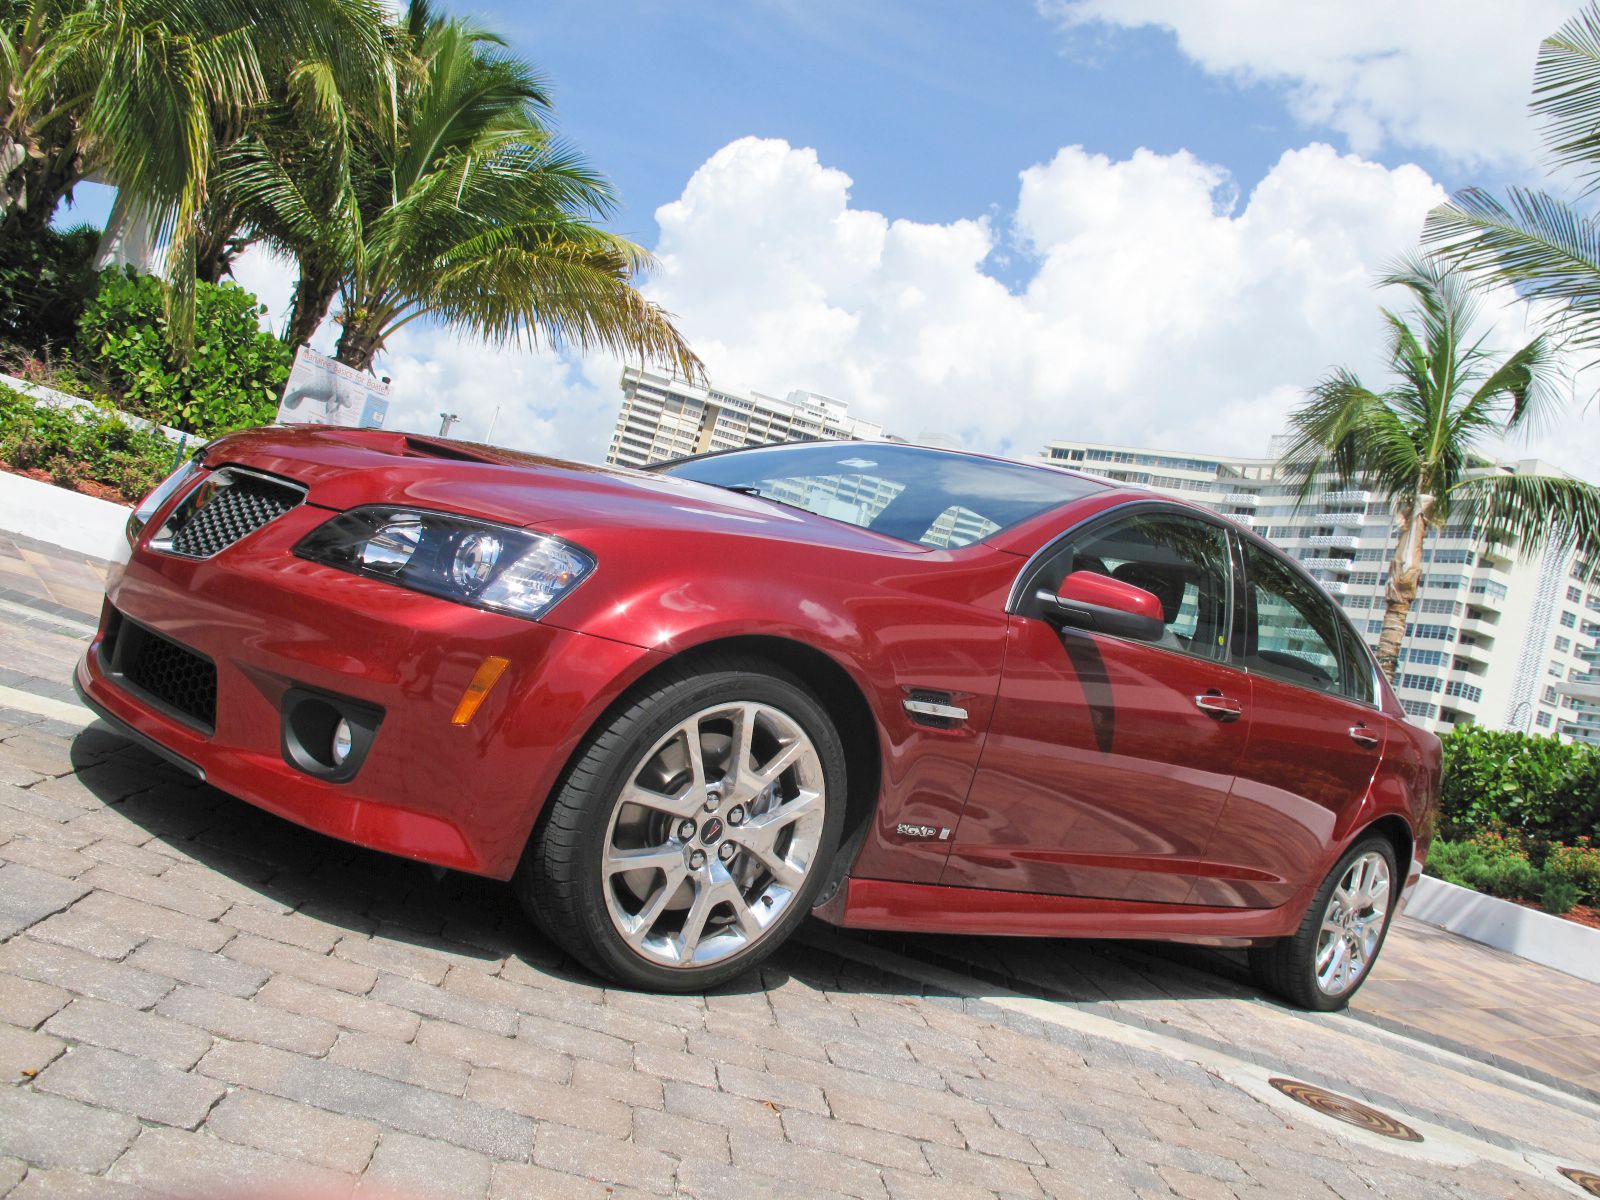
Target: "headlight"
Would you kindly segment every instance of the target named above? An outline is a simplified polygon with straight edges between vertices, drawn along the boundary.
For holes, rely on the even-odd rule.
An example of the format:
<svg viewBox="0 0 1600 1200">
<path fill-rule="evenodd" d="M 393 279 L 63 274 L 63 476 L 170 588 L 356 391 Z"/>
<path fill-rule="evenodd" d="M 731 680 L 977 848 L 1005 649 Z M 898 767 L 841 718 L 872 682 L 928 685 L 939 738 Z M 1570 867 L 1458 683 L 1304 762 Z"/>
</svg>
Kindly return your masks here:
<svg viewBox="0 0 1600 1200">
<path fill-rule="evenodd" d="M 386 506 L 355 509 L 325 523 L 302 540 L 294 552 L 300 557 L 360 575 L 383 579 L 407 588 L 452 601 L 529 618 L 541 617 L 595 568 L 595 560 L 588 553 L 560 539 L 456 515 Z"/>
<path fill-rule="evenodd" d="M 126 526 L 127 539 L 131 545 L 149 522 L 166 502 L 204 469 L 202 463 L 203 451 L 181 465 L 142 500 L 131 515 Z"/>
</svg>

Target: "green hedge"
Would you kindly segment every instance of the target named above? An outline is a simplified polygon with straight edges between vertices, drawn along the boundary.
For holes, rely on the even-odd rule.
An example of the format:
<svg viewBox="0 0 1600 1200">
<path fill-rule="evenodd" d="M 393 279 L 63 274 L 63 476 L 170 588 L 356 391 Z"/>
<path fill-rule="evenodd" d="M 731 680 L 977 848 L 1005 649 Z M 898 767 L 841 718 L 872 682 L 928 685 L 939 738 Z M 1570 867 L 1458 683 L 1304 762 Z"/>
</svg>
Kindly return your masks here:
<svg viewBox="0 0 1600 1200">
<path fill-rule="evenodd" d="M 1545 843 L 1577 844 L 1580 838 L 1600 839 L 1600 749 L 1559 741 L 1554 737 L 1492 731 L 1470 726 L 1456 728 L 1443 738 L 1444 770 L 1440 810 L 1440 834 L 1453 840 L 1501 827 Z"/>
<path fill-rule="evenodd" d="M 273 422 L 280 392 L 292 362 L 292 354 L 276 337 L 259 329 L 259 315 L 264 311 L 253 295 L 231 283 L 197 285 L 194 343 L 186 362 L 174 353 L 166 318 L 163 285 L 154 277 L 111 271 L 102 274 L 99 290 L 86 308 L 78 331 L 80 363 L 100 377 L 118 407 L 148 419 L 207 438 L 236 429 Z"/>
<path fill-rule="evenodd" d="M 69 488 L 87 479 L 115 488 L 126 501 L 137 502 L 180 462 L 185 451 L 163 434 L 130 425 L 115 414 L 93 408 L 64 408 L 37 401 L 0 385 L 0 459 L 19 469 L 46 470 L 55 483 Z"/>
</svg>

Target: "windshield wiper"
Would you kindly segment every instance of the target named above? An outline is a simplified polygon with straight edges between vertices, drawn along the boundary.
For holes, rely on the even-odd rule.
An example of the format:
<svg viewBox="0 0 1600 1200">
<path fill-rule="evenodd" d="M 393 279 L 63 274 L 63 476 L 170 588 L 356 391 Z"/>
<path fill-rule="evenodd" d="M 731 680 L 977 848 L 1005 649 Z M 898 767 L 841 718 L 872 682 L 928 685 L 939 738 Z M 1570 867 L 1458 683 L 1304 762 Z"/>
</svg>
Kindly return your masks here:
<svg viewBox="0 0 1600 1200">
<path fill-rule="evenodd" d="M 796 509 L 800 511 L 816 514 L 811 510 L 802 505 L 766 494 L 759 487 L 752 485 L 728 484 L 713 484 L 712 486 L 740 494 L 762 499 L 772 503 Z"/>
</svg>

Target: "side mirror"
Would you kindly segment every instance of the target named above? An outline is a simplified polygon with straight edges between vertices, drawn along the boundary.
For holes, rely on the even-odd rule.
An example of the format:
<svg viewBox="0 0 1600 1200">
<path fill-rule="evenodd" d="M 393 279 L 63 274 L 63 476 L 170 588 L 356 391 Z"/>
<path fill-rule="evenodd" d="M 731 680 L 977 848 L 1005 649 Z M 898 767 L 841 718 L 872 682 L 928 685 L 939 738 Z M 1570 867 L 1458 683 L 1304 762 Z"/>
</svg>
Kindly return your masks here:
<svg viewBox="0 0 1600 1200">
<path fill-rule="evenodd" d="M 1064 578 L 1057 593 L 1042 590 L 1036 593 L 1047 618 L 1058 624 L 1145 641 L 1158 641 L 1166 628 L 1161 601 L 1153 593 L 1122 581 L 1090 571 L 1075 571 Z"/>
</svg>

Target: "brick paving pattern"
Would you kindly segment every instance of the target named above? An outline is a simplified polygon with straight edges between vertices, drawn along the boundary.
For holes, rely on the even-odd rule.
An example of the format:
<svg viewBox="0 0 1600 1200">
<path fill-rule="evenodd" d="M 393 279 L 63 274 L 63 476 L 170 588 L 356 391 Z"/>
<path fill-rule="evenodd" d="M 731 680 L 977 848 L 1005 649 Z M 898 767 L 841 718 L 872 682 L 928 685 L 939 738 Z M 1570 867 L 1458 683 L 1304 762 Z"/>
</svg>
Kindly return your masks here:
<svg viewBox="0 0 1600 1200">
<path fill-rule="evenodd" d="M 1307 1018 L 1261 1000 L 1224 962 L 1193 953 L 1098 944 L 871 937 L 811 929 L 756 976 L 707 996 L 662 997 L 604 988 L 563 959 L 516 913 L 506 887 L 368 853 L 300 829 L 191 781 L 98 725 L 0 705 L 0 1196 L 367 1196 L 1022 1197 L 1055 1196 L 1307 1197 L 1568 1195 L 1539 1156 L 1600 1170 L 1600 1112 L 1576 1084 L 1556 1092 L 1346 1017 Z M 0 536 L 0 685 L 57 701 L 95 608 L 91 564 Z M 1389 1150 L 1307 1111 L 1300 1118 L 1206 1064 L 1215 1047 L 1391 1107 L 1470 1148 L 1450 1155 Z M 1480 948 L 1405 925 L 1371 985 L 1380 1017 L 1450 1006 L 1405 983 L 1470 980 Z M 1498 1006 L 1600 1013 L 1593 991 L 1547 992 L 1567 978 L 1522 972 L 1514 961 L 1493 963 Z M 959 967 L 973 985 L 943 986 L 922 967 Z M 1083 1032 L 1072 1014 L 1091 1014 L 1130 1038 Z M 1533 1065 L 1565 1065 L 1561 1047 L 1544 1046 Z M 1057 1006 L 1065 1024 L 1004 996 Z M 1446 1042 L 1475 1036 L 1460 1023 L 1438 1033 Z"/>
</svg>

